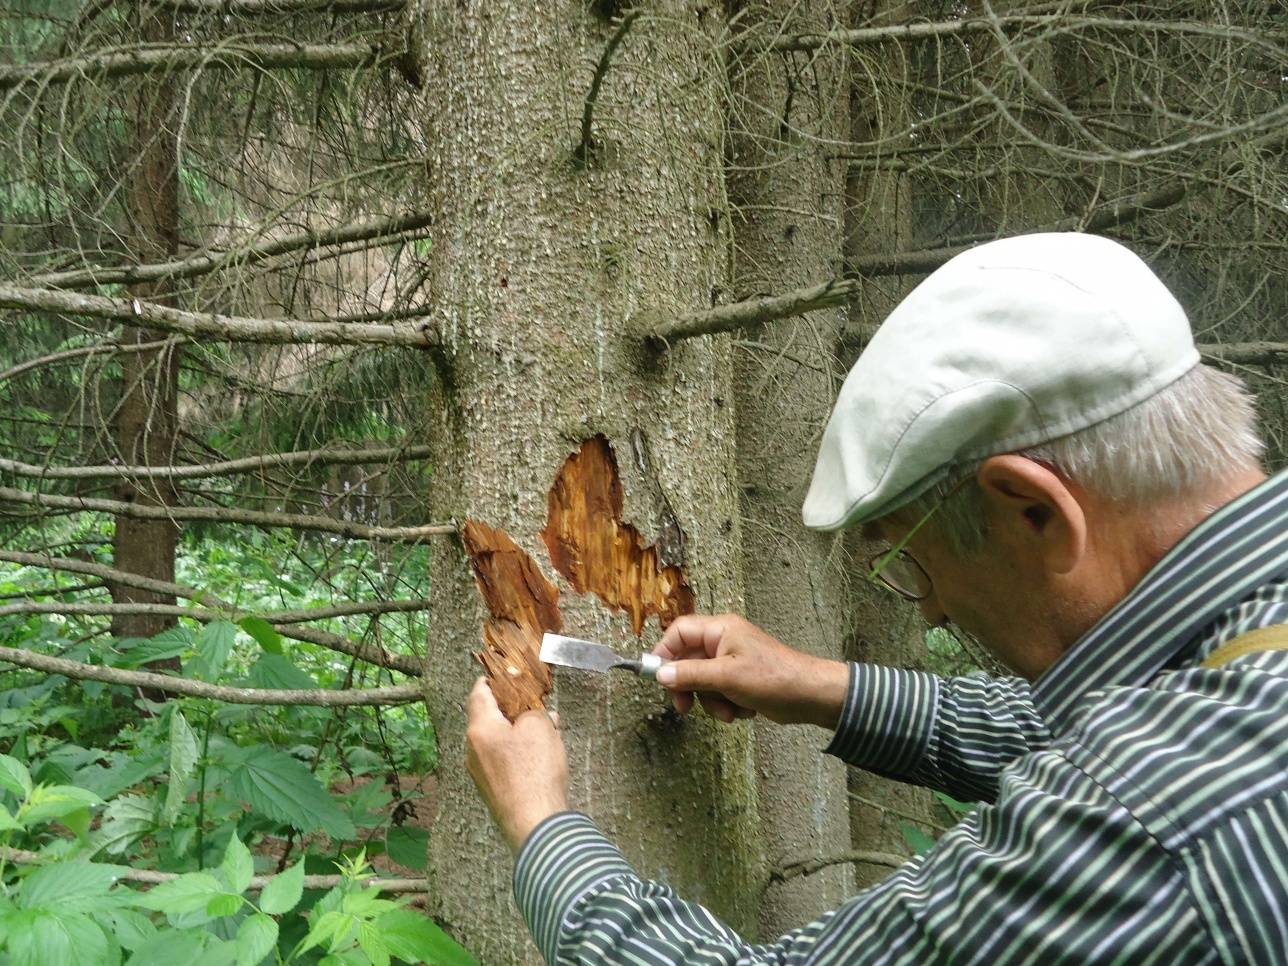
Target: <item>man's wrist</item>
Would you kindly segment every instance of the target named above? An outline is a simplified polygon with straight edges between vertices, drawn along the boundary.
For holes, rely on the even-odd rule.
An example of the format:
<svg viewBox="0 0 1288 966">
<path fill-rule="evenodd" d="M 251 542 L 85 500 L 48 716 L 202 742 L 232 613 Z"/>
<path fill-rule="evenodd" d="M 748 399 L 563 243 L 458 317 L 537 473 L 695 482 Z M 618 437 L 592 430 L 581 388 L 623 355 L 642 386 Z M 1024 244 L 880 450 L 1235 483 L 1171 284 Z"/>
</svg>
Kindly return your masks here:
<svg viewBox="0 0 1288 966">
<path fill-rule="evenodd" d="M 552 798 L 542 802 L 525 805 L 523 809 L 508 817 L 502 825 L 502 832 L 513 853 L 517 855 L 534 830 L 552 816 L 570 810 L 565 796 L 557 799 Z"/>
<path fill-rule="evenodd" d="M 849 666 L 846 662 L 821 658 L 813 658 L 813 662 L 806 675 L 807 695 L 804 707 L 806 723 L 814 724 L 833 732 L 839 724 L 848 694 L 850 677 Z"/>
</svg>

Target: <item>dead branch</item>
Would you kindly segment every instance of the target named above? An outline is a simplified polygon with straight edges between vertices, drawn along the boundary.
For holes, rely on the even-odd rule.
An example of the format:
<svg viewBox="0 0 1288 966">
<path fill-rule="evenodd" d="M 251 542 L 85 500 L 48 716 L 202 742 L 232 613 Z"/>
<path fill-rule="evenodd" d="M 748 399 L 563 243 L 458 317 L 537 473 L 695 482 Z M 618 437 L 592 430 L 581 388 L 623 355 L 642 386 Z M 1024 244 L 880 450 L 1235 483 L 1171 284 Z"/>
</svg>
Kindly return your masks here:
<svg viewBox="0 0 1288 966">
<path fill-rule="evenodd" d="M 592 136 L 592 114 L 603 81 L 614 53 L 641 12 L 638 8 L 627 13 L 607 43 L 595 70 L 591 85 L 585 100 L 581 128 L 581 137 L 579 145 L 574 149 L 574 159 L 578 165 L 584 166 L 590 163 L 596 146 Z"/>
<path fill-rule="evenodd" d="M 936 22 L 926 22 L 778 36 L 766 48 L 777 51 L 810 51 L 832 44 L 860 46 L 902 41 L 927 40 L 990 32 L 996 25 L 1006 27 L 1054 27 L 1065 33 L 1075 30 L 1097 30 L 1113 33 L 1158 33 L 1182 36 L 1202 36 L 1224 41 L 1237 41 L 1259 47 L 1273 53 L 1282 53 L 1282 38 L 1273 31 L 1256 31 L 1232 25 L 1203 23 L 1191 21 L 1168 21 L 1077 16 L 1058 13 L 1046 15 L 1031 14 L 999 16 L 993 20 L 978 17 Z"/>
<path fill-rule="evenodd" d="M 68 288 L 112 284 L 128 284 L 196 277 L 232 267 L 242 267 L 284 254 L 339 244 L 374 240 L 424 228 L 432 224 L 433 215 L 425 213 L 413 213 L 399 216 L 365 219 L 323 230 L 305 230 L 255 244 L 235 245 L 219 252 L 203 253 L 163 263 L 90 267 L 33 276 L 29 284 L 54 288 Z"/>
<path fill-rule="evenodd" d="M 0 617 L 28 614 L 44 614 L 94 616 L 136 615 L 143 614 L 191 618 L 203 622 L 234 619 L 239 615 L 218 611 L 167 604 L 142 602 L 106 603 L 80 602 L 25 602 L 0 606 Z M 264 612 L 252 614 L 274 625 L 301 623 L 338 617 L 373 614 L 416 612 L 428 610 L 432 605 L 428 599 L 406 599 L 401 600 L 356 602 L 325 607 Z M 239 616 L 252 616 L 249 611 Z M 55 593 L 67 593 L 69 588 Z"/>
<path fill-rule="evenodd" d="M 158 5 L 181 14 L 207 14 L 241 16 L 321 13 L 350 14 L 396 12 L 406 8 L 406 0 L 164 0 Z"/>
<path fill-rule="evenodd" d="M 0 66 L 0 92 L 33 83 L 44 85 L 65 83 L 78 78 L 97 80 L 156 72 L 207 69 L 233 70 L 248 67 L 262 70 L 287 67 L 320 70 L 359 68 L 374 65 L 385 54 L 378 46 L 362 43 L 300 44 L 237 41 L 218 46 L 195 44 L 143 44 L 54 60 L 15 65 Z"/>
<path fill-rule="evenodd" d="M 412 893 L 429 891 L 427 879 L 407 878 L 386 878 L 371 876 L 355 880 L 365 887 L 374 888 L 390 893 Z M 183 874 L 125 867 L 120 877 L 125 880 L 148 884 L 160 884 L 177 878 Z M 0 847 L 0 854 L 8 861 L 27 864 L 40 864 L 49 858 L 33 851 L 8 847 Z M 304 889 L 332 889 L 344 881 L 341 875 L 305 875 Z M 247 891 L 261 891 L 275 876 L 253 876 Z"/>
<path fill-rule="evenodd" d="M 424 700 L 423 685 L 415 683 L 386 687 L 342 690 L 237 688 L 150 672 L 126 670 L 82 663 L 61 658 L 0 646 L 0 661 L 43 672 L 79 680 L 91 680 L 128 687 L 148 689 L 239 704 L 274 705 L 347 706 L 396 705 Z"/>
<path fill-rule="evenodd" d="M 1216 344 L 1200 344 L 1198 348 L 1203 356 L 1212 361 L 1238 364 L 1268 366 L 1279 365 L 1288 365 L 1288 342 L 1260 342 Z"/>
<path fill-rule="evenodd" d="M 194 601 L 219 613 L 221 619 L 237 620 L 246 616 L 260 616 L 240 609 L 209 592 L 116 569 L 102 564 L 18 551 L 0 550 L 0 561 L 52 570 L 89 575 L 108 581 Z M 284 637 L 307 642 L 355 657 L 366 662 L 413 676 L 422 675 L 422 666 L 419 658 L 387 652 L 382 648 L 357 642 L 331 632 L 285 624 L 274 628 Z"/>
<path fill-rule="evenodd" d="M 779 882 L 786 881 L 799 876 L 813 874 L 825 868 L 840 864 L 857 863 L 877 865 L 895 869 L 901 868 L 909 862 L 909 858 L 890 853 L 871 851 L 855 850 L 829 857 L 809 859 L 788 863 L 771 872 L 771 881 Z"/>
<path fill-rule="evenodd" d="M 113 319 L 134 326 L 144 326 L 189 336 L 226 341 L 279 344 L 384 345 L 426 347 L 436 345 L 437 341 L 425 323 L 359 324 L 315 322 L 297 320 L 248 318 L 186 311 L 138 299 L 116 298 L 51 289 L 29 288 L 0 284 L 0 307 L 6 308 Z"/>
<path fill-rule="evenodd" d="M 858 282 L 852 279 L 837 278 L 818 284 L 798 289 L 776 296 L 762 296 L 670 318 L 653 315 L 642 319 L 637 324 L 641 336 L 649 341 L 663 344 L 670 340 L 688 338 L 737 330 L 843 304 L 858 291 Z"/>
<path fill-rule="evenodd" d="M 87 346 L 56 352 L 18 364 L 0 373 L 0 383 L 30 370 L 74 358 L 103 353 L 122 353 L 148 351 L 171 345 L 186 345 L 187 339 L 171 337 L 163 340 L 130 344 L 108 343 Z"/>
<path fill-rule="evenodd" d="M 338 449 L 322 449 L 255 456 L 206 464 L 153 466 L 124 466 L 100 465 L 65 467 L 48 467 L 0 458 L 0 471 L 30 478 L 47 479 L 200 479 L 241 474 L 268 468 L 292 466 L 318 466 L 342 464 L 369 464 L 427 458 L 431 453 L 431 447 L 427 446 Z"/>
<path fill-rule="evenodd" d="M 163 519 L 178 522 L 204 521 L 247 524 L 264 528 L 284 527 L 324 532 L 354 539 L 418 543 L 428 537 L 454 534 L 458 531 L 454 524 L 432 524 L 416 527 L 395 527 L 373 526 L 321 516 L 241 510 L 221 507 L 153 506 L 104 499 L 29 492 L 7 487 L 0 487 L 0 500 L 64 510 L 99 512 L 139 519 Z"/>
</svg>

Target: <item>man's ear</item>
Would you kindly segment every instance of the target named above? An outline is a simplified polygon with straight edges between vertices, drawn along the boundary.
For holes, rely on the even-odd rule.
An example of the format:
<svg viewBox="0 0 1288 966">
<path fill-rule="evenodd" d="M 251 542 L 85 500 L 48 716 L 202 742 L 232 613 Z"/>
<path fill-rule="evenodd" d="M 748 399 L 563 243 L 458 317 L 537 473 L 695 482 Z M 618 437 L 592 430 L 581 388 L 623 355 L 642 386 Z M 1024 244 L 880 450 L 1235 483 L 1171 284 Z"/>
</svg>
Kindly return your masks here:
<svg viewBox="0 0 1288 966">
<path fill-rule="evenodd" d="M 1082 507 L 1067 484 L 1058 475 L 1038 462 L 1011 453 L 987 458 L 977 471 L 976 480 L 981 489 L 991 525 L 1011 528 L 1020 539 L 1035 540 L 1050 572 L 1060 574 L 1069 573 L 1084 555 L 1087 544 L 1087 521 Z"/>
</svg>

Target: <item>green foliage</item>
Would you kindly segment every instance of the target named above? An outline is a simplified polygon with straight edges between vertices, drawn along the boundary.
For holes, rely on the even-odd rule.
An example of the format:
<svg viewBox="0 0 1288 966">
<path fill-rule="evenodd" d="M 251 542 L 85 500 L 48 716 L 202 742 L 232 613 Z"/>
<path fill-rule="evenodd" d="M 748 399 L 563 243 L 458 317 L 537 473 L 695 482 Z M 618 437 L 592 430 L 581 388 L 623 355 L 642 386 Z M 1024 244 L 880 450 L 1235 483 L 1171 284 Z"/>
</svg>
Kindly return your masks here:
<svg viewBox="0 0 1288 966">
<path fill-rule="evenodd" d="M 155 703 L 128 689 L 0 669 L 0 765 L 0 962 L 172 963 L 296 963 L 473 962 L 471 958 L 422 915 L 349 879 L 330 893 L 305 888 L 305 873 L 341 869 L 358 878 L 372 874 L 365 858 L 385 855 L 404 868 L 425 869 L 429 836 L 401 819 L 415 807 L 389 776 L 430 771 L 435 763 L 433 730 L 420 706 L 387 709 L 230 706 L 192 698 Z M 308 688 L 385 683 L 351 678 L 350 661 L 311 645 L 285 641 L 262 617 L 180 624 L 146 640 L 85 635 L 87 620 L 40 615 L 0 619 L 0 642 L 118 668 L 177 658 L 185 674 L 235 686 Z M 378 569 L 364 548 L 313 546 L 260 534 L 227 544 L 214 532 L 187 538 L 178 563 L 180 578 L 252 612 L 315 607 L 371 594 L 370 576 Z M 0 593 L 57 599 L 48 571 L 0 566 Z M 383 644 L 402 651 L 424 641 L 424 617 L 400 614 L 382 619 Z M 413 593 L 397 583 L 406 566 L 424 566 L 424 548 L 411 548 L 406 558 L 379 561 L 390 582 L 384 592 Z M 369 617 L 318 622 L 328 630 L 360 639 Z M 155 887 L 122 878 L 133 868 L 178 875 Z M 68 522 L 67 538 L 95 547 L 93 531 Z M 250 887 L 252 877 L 280 869 L 260 891 Z"/>
</svg>

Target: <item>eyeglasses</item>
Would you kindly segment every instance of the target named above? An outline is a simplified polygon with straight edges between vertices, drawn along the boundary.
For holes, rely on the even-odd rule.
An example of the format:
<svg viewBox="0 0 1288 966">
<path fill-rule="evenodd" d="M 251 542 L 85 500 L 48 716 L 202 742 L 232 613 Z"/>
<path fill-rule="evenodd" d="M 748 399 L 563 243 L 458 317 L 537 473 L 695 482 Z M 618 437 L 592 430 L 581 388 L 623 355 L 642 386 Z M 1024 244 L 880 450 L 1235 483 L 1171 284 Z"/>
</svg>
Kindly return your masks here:
<svg viewBox="0 0 1288 966">
<path fill-rule="evenodd" d="M 941 508 L 971 477 L 966 476 L 956 482 L 933 507 L 928 510 L 896 545 L 870 558 L 868 565 L 868 580 L 878 582 L 908 600 L 919 601 L 928 597 L 933 589 L 931 579 L 922 566 L 904 549 L 908 543 L 937 510 Z"/>
<path fill-rule="evenodd" d="M 933 589 L 931 579 L 925 571 L 906 550 L 898 550 L 892 558 L 888 550 L 873 556 L 869 561 L 869 579 L 879 582 L 905 599 L 912 601 L 919 601 L 927 598 Z"/>
</svg>

